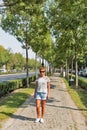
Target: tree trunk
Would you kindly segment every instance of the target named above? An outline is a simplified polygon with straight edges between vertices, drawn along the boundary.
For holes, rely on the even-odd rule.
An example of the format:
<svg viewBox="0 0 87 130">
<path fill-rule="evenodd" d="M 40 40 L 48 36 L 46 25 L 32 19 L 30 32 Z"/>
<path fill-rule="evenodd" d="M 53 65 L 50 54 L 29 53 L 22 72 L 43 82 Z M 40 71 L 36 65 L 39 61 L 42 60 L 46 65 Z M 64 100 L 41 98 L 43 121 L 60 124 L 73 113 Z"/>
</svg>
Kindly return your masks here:
<svg viewBox="0 0 87 130">
<path fill-rule="evenodd" d="M 78 87 L 78 70 L 77 57 L 77 53 L 75 49 L 75 85 L 77 89 Z"/>
<path fill-rule="evenodd" d="M 26 42 L 26 86 L 29 87 L 29 79 L 28 74 L 29 76 L 28 69 L 28 44 Z"/>
<path fill-rule="evenodd" d="M 36 52 L 35 59 L 35 76 L 37 80 L 37 54 Z"/>
<path fill-rule="evenodd" d="M 66 77 L 69 82 L 69 67 L 66 59 L 66 70 L 65 74 L 66 72 Z"/>
</svg>

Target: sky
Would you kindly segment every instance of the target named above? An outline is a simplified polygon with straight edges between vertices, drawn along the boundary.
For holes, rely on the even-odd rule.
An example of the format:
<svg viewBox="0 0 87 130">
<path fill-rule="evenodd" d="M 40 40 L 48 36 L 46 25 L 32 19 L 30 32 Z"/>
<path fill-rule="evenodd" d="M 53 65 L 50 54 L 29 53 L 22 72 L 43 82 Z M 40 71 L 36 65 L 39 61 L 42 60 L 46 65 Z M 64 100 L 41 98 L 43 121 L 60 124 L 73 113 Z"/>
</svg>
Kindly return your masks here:
<svg viewBox="0 0 87 130">
<path fill-rule="evenodd" d="M 13 53 L 20 52 L 23 56 L 27 55 L 25 53 L 25 49 L 22 49 L 21 45 L 22 45 L 16 38 L 8 33 L 7 33 L 3 30 L 2 29 L 0 26 L 0 45 L 1 45 L 6 49 L 11 48 L 11 49 Z M 29 58 L 35 58 L 35 54 L 30 48 L 28 51 L 29 54 Z"/>
<path fill-rule="evenodd" d="M 26 51 L 24 48 L 23 50 L 21 46 L 23 45 L 16 39 L 16 38 L 8 33 L 7 33 L 3 30 L 2 29 L 0 26 L 0 45 L 1 45 L 6 49 L 11 48 L 12 52 L 14 53 L 19 52 L 24 56 L 26 56 Z M 29 58 L 35 58 L 35 53 L 30 49 L 28 50 L 29 56 Z M 4 0 L 0 0 L 0 4 L 2 4 L 2 1 Z M 1 13 L 0 15 L 0 20 L 1 18 Z"/>
</svg>

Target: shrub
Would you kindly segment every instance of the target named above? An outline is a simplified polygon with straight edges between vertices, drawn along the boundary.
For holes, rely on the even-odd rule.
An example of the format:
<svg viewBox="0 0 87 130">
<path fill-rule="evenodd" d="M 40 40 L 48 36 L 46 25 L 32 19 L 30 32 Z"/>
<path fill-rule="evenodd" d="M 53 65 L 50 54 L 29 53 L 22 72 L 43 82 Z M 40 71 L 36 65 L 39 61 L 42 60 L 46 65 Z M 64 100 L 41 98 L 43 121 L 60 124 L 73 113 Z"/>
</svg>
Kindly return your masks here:
<svg viewBox="0 0 87 130">
<path fill-rule="evenodd" d="M 13 90 L 23 87 L 21 88 L 26 87 L 26 78 L 22 78 L 24 79 L 13 80 L 0 83 L 0 97 L 1 97 L 9 93 L 10 92 L 14 91 Z M 29 84 L 34 81 L 35 81 L 36 77 L 35 79 L 35 76 L 31 76 L 30 78 L 29 76 Z"/>
</svg>

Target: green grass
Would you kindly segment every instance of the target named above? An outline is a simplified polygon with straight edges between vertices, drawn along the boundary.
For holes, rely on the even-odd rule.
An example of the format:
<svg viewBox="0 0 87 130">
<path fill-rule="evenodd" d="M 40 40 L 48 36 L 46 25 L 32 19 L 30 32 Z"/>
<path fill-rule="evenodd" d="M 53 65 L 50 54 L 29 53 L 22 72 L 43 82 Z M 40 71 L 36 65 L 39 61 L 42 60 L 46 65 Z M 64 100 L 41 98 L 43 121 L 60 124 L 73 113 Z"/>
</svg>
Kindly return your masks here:
<svg viewBox="0 0 87 130">
<path fill-rule="evenodd" d="M 13 113 L 17 110 L 19 106 L 23 104 L 26 99 L 31 95 L 32 95 L 34 91 L 34 85 L 35 87 L 34 83 L 33 86 L 32 84 L 30 88 L 22 88 L 17 90 L 13 92 L 7 96 L 3 98 L 0 99 L 0 122 L 1 122 L 7 119 L 12 116 Z M 1 123 L 0 126 L 1 128 Z"/>
<path fill-rule="evenodd" d="M 66 84 L 67 89 L 71 96 L 71 97 L 77 106 L 82 112 L 86 119 L 87 121 L 87 90 L 79 88 L 80 89 L 76 89 L 75 86 L 70 86 L 72 87 L 69 86 L 67 81 L 64 79 L 63 79 Z"/>
</svg>

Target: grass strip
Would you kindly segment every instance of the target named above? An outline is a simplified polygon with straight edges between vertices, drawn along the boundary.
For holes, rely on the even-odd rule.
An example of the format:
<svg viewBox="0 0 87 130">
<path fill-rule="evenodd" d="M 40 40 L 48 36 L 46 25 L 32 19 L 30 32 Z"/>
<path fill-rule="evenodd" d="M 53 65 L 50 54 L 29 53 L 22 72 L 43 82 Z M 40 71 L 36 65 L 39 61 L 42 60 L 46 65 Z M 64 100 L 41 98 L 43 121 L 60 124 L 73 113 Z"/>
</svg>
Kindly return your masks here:
<svg viewBox="0 0 87 130">
<path fill-rule="evenodd" d="M 0 122 L 4 121 L 10 117 L 11 117 L 14 112 L 16 112 L 16 111 L 20 105 L 22 105 L 28 97 L 32 95 L 34 91 L 34 85 L 35 87 L 34 83 L 33 86 L 32 84 L 30 88 L 23 88 L 16 90 L 7 96 L 3 98 L 1 98 L 0 103 Z M 1 128 L 1 123 L 0 126 Z"/>
<path fill-rule="evenodd" d="M 81 88 L 76 89 L 75 86 L 69 86 L 69 85 L 66 79 L 63 78 L 64 81 L 66 85 L 68 91 L 71 96 L 71 97 L 79 109 L 81 109 L 82 112 L 86 119 L 87 122 L 87 91 L 85 89 L 81 89 Z"/>
</svg>

